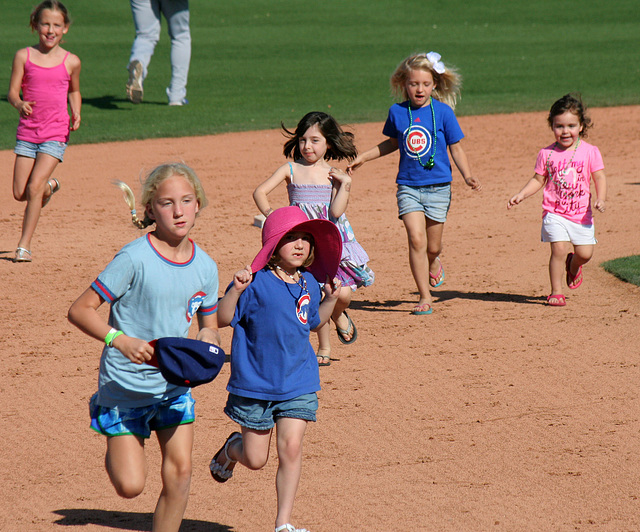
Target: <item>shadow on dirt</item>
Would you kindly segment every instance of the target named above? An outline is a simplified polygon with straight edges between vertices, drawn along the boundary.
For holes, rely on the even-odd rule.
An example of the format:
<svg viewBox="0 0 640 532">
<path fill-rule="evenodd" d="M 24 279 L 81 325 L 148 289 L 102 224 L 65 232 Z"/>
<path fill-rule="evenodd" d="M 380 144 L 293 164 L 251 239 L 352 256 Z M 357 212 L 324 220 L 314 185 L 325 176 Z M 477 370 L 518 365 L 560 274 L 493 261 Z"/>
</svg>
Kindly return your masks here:
<svg viewBox="0 0 640 532">
<path fill-rule="evenodd" d="M 56 525 L 65 526 L 98 525 L 113 529 L 146 532 L 152 530 L 153 513 L 124 512 L 95 509 L 60 509 L 52 512 L 63 517 L 55 521 Z M 189 519 L 184 519 L 180 528 L 180 532 L 230 532 L 234 529 L 229 526 L 211 522 Z"/>
<path fill-rule="evenodd" d="M 491 302 L 506 302 L 526 304 L 542 305 L 546 304 L 546 297 L 507 293 L 485 292 L 467 292 L 440 290 L 431 294 L 435 303 L 456 299 L 467 300 L 475 300 Z M 406 305 L 414 305 L 418 299 L 410 300 L 391 300 L 381 301 L 355 300 L 351 302 L 350 308 L 355 310 L 374 311 L 397 312 L 408 312 L 409 308 L 397 308 Z M 418 296 L 417 291 L 414 295 Z"/>
</svg>

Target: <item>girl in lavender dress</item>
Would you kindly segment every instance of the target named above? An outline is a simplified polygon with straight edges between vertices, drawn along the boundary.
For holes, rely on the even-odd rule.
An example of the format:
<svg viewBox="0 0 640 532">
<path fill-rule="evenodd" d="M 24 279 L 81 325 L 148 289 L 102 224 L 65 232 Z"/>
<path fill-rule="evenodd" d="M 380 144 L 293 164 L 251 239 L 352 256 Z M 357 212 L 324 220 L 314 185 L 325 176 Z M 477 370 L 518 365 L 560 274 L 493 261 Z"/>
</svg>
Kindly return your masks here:
<svg viewBox="0 0 640 532">
<path fill-rule="evenodd" d="M 352 344 L 357 338 L 356 327 L 346 311 L 351 301 L 351 293 L 358 287 L 371 285 L 374 280 L 374 273 L 367 265 L 369 258 L 362 246 L 357 242 L 352 228 L 344 213 L 348 203 L 351 185 L 351 177 L 341 170 L 330 165 L 328 161 L 345 159 L 349 161 L 355 158 L 357 153 L 353 140 L 353 134 L 342 129 L 333 117 L 323 112 L 310 112 L 301 119 L 293 133 L 282 126 L 289 138 L 284 146 L 284 156 L 295 159 L 283 165 L 269 178 L 256 188 L 253 194 L 256 205 L 266 217 L 273 211 L 267 197 L 282 181 L 286 181 L 290 204 L 301 208 L 310 219 L 328 219 L 335 223 L 342 235 L 343 249 L 337 277 L 343 285 L 331 319 L 335 322 L 339 340 L 345 344 Z M 318 332 L 318 364 L 325 366 L 330 365 L 331 353 L 329 323 Z"/>
</svg>

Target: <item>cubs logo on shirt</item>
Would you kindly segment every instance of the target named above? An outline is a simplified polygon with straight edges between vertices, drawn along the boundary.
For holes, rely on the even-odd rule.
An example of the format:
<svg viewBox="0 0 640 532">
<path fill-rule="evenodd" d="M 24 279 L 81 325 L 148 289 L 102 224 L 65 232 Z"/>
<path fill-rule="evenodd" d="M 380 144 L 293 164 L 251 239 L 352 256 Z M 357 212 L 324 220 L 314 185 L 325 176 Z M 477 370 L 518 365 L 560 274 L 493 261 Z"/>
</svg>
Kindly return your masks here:
<svg viewBox="0 0 640 532">
<path fill-rule="evenodd" d="M 296 310 L 296 314 L 299 321 L 303 324 L 307 324 L 308 320 L 308 307 L 310 302 L 310 298 L 309 294 L 304 294 L 297 300 Z"/>
<path fill-rule="evenodd" d="M 189 323 L 200 307 L 203 303 L 206 293 L 199 291 L 189 298 L 187 306 L 186 318 L 188 323 Z"/>
<path fill-rule="evenodd" d="M 405 150 L 408 155 L 416 160 L 420 156 L 425 156 L 430 152 L 432 143 L 432 137 L 430 132 L 422 126 L 418 126 L 414 124 L 410 130 L 405 131 L 404 137 L 405 141 Z"/>
</svg>

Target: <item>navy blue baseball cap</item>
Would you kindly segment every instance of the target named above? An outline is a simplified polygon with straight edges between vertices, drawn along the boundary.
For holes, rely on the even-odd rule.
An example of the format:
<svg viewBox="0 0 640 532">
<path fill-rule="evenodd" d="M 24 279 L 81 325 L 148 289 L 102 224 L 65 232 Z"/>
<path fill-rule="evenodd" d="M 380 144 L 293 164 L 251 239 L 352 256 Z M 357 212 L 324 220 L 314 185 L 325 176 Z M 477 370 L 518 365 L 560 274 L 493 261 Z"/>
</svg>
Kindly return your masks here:
<svg viewBox="0 0 640 532">
<path fill-rule="evenodd" d="M 149 343 L 154 347 L 154 355 L 149 364 L 158 367 L 164 377 L 169 383 L 179 386 L 193 387 L 210 382 L 218 375 L 223 366 L 225 359 L 225 354 L 222 348 L 214 344 L 192 339 L 176 337 L 166 337 L 155 340 Z"/>
</svg>

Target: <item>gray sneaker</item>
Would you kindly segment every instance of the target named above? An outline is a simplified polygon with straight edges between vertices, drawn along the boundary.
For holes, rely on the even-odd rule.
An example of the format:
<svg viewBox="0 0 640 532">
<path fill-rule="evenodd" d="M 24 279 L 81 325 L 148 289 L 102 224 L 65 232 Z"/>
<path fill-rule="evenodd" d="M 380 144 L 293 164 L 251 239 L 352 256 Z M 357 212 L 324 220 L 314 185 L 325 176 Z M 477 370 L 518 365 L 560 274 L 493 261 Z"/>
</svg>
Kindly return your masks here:
<svg viewBox="0 0 640 532">
<path fill-rule="evenodd" d="M 143 87 L 142 83 L 143 67 L 140 61 L 134 60 L 128 65 L 129 77 L 126 87 L 127 93 L 127 97 L 132 103 L 137 104 L 141 103 L 143 98 Z"/>
</svg>

